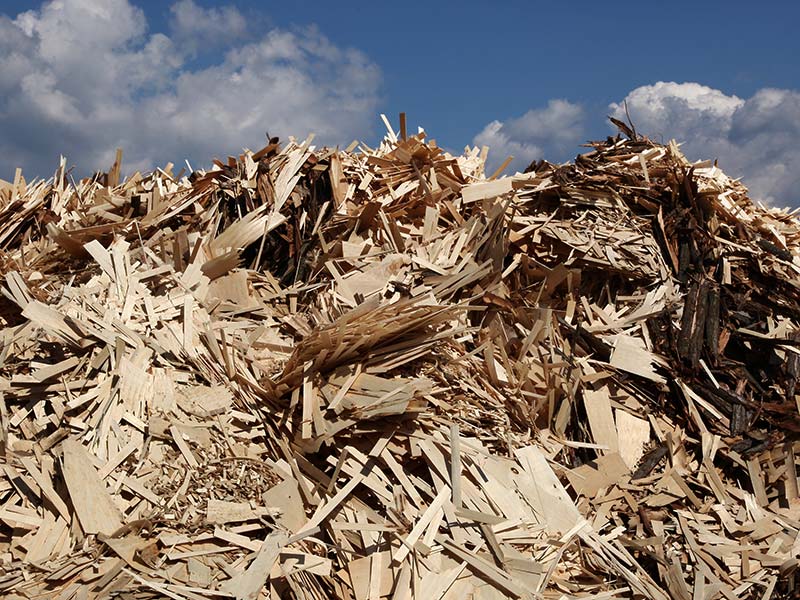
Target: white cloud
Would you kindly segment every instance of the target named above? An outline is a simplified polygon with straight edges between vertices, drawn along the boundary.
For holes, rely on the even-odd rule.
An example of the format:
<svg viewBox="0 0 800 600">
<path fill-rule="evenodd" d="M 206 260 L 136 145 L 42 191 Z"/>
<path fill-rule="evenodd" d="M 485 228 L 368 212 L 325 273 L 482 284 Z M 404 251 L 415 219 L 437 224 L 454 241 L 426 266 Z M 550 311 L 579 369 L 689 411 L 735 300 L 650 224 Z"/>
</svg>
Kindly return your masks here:
<svg viewBox="0 0 800 600">
<path fill-rule="evenodd" d="M 241 38 L 247 36 L 247 22 L 245 18 L 236 7 L 230 6 L 218 7 L 206 9 L 199 6 L 192 0 L 179 0 L 169 9 L 173 18 L 172 25 L 172 37 L 182 43 L 192 52 L 197 52 L 201 49 L 213 49 L 225 44 L 229 40 L 237 37 Z"/>
<path fill-rule="evenodd" d="M 718 90 L 696 83 L 658 82 L 652 85 L 642 86 L 631 91 L 625 98 L 630 112 L 637 111 L 634 117 L 634 125 L 640 120 L 644 121 L 653 133 L 672 135 L 677 126 L 686 131 L 705 134 L 724 125 L 733 113 L 745 103 L 737 96 L 729 96 Z M 624 107 L 622 102 L 612 104 L 610 108 L 618 118 L 624 118 Z"/>
<path fill-rule="evenodd" d="M 743 99 L 697 83 L 658 82 L 652 85 L 639 87 L 630 92 L 623 102 L 611 104 L 610 108 L 614 116 L 623 119 L 625 114 L 624 103 L 638 132 L 663 140 L 674 138 L 681 142 L 684 153 L 692 160 L 717 158 L 721 167 L 731 176 L 742 177 L 754 198 L 780 205 L 800 205 L 800 148 L 797 143 L 800 133 L 800 93 L 790 90 L 764 88 L 758 91 L 751 98 Z"/>
<path fill-rule="evenodd" d="M 238 152 L 242 146 L 258 147 L 265 142 L 265 132 L 279 136 L 315 134 L 320 142 L 346 143 L 371 131 L 381 78 L 379 68 L 359 51 L 335 46 L 315 28 L 289 31 L 275 28 L 261 35 L 248 37 L 246 19 L 233 7 L 203 9 L 190 0 L 182 0 L 172 7 L 173 22 L 169 34 L 149 33 L 145 13 L 127 0 L 53 0 L 36 9 L 11 18 L 0 16 L 0 142 L 0 177 L 10 177 L 15 166 L 23 166 L 28 175 L 46 175 L 63 152 L 83 170 L 109 167 L 116 147 L 124 147 L 126 167 L 146 168 L 188 157 L 196 166 L 206 165 L 213 155 Z M 198 67 L 191 61 L 200 49 L 219 48 L 217 62 Z"/>
<path fill-rule="evenodd" d="M 494 171 L 509 155 L 514 157 L 507 170 L 511 172 L 524 169 L 534 160 L 545 158 L 552 160 L 559 160 L 566 158 L 565 153 L 578 145 L 585 131 L 585 112 L 582 106 L 560 99 L 549 100 L 545 108 L 530 110 L 521 116 L 503 121 L 495 120 L 486 125 L 483 130 L 474 137 L 473 144 L 481 146 L 486 145 L 490 149 L 487 167 L 488 172 Z"/>
</svg>

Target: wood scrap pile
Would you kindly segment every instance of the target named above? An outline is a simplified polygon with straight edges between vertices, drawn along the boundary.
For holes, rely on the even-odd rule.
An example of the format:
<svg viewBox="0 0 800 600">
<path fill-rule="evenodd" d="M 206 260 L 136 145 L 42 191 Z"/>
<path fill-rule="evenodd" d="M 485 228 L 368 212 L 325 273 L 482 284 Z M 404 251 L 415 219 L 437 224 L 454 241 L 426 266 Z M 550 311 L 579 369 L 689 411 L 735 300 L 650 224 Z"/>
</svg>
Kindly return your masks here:
<svg viewBox="0 0 800 600">
<path fill-rule="evenodd" d="M 408 137 L 404 125 L 375 148 L 321 149 L 293 140 L 216 162 L 211 170 L 174 174 L 172 166 L 120 180 L 121 154 L 109 172 L 72 182 L 64 160 L 49 181 L 0 181 L 0 378 L 0 593 L 6 598 L 338 598 L 354 600 L 468 598 L 778 598 L 797 594 L 800 521 L 797 456 L 800 451 L 800 228 L 793 214 L 751 203 L 744 187 L 710 163 L 689 164 L 674 143 L 664 146 L 636 136 L 609 138 L 569 165 L 536 164 L 522 174 L 499 178 L 483 174 L 485 154 L 475 148 L 453 157 L 421 133 Z"/>
</svg>

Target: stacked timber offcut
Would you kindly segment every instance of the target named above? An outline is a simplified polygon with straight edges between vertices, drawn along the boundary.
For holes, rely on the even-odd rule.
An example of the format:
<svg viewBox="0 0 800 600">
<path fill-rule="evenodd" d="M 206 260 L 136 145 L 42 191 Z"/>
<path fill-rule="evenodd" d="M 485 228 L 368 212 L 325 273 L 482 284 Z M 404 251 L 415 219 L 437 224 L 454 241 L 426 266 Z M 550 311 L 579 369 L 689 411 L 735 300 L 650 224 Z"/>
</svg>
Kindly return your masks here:
<svg viewBox="0 0 800 600">
<path fill-rule="evenodd" d="M 408 137 L 403 128 L 374 148 L 326 149 L 293 140 L 219 161 L 209 170 L 176 175 L 170 166 L 120 181 L 120 156 L 111 171 L 74 183 L 63 162 L 51 180 L 0 182 L 0 595 L 5 598 L 352 599 L 624 598 L 705 600 L 789 598 L 799 593 L 800 227 L 792 213 L 751 203 L 744 187 L 710 163 L 689 164 L 675 144 L 661 145 L 631 134 L 596 143 L 572 164 L 537 163 L 514 177 L 488 177 L 478 148 L 453 157 L 421 133 Z"/>
</svg>

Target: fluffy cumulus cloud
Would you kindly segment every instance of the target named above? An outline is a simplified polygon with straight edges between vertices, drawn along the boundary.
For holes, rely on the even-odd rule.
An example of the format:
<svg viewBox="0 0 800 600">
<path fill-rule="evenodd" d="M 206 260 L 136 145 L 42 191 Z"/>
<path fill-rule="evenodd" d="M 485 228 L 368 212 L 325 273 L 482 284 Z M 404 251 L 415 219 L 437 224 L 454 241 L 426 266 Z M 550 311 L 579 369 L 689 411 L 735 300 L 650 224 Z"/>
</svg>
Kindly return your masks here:
<svg viewBox="0 0 800 600">
<path fill-rule="evenodd" d="M 228 44 L 230 39 L 248 37 L 248 30 L 247 21 L 237 8 L 232 6 L 226 6 L 206 9 L 199 6 L 192 0 L 180 0 L 170 7 L 172 38 L 182 44 L 189 52 L 196 53 L 201 50 L 210 50 Z"/>
<path fill-rule="evenodd" d="M 549 101 L 546 107 L 530 110 L 521 116 L 503 121 L 495 120 L 486 125 L 473 139 L 473 145 L 489 146 L 488 171 L 495 170 L 509 155 L 514 157 L 508 168 L 510 172 L 523 169 L 534 160 L 545 158 L 552 160 L 559 160 L 567 158 L 567 153 L 573 151 L 585 132 L 585 112 L 582 106 L 560 99 Z"/>
<path fill-rule="evenodd" d="M 611 104 L 610 109 L 616 118 L 625 118 L 625 104 L 638 131 L 657 139 L 675 139 L 682 143 L 682 149 L 690 160 L 718 159 L 721 167 L 731 176 L 741 177 L 754 198 L 782 206 L 799 206 L 800 200 L 800 92 L 781 89 L 762 89 L 746 100 L 696 83 L 659 82 L 655 84 L 637 88 L 630 92 L 622 102 Z"/>
<path fill-rule="evenodd" d="M 6 179 L 21 165 L 29 175 L 44 175 L 64 152 L 84 170 L 109 167 L 116 147 L 124 147 L 127 167 L 145 168 L 185 158 L 204 166 L 212 156 L 239 151 L 243 145 L 255 148 L 265 143 L 265 134 L 305 136 L 313 131 L 321 142 L 346 143 L 369 132 L 374 121 L 381 76 L 378 67 L 359 51 L 334 45 L 314 27 L 292 31 L 275 28 L 255 36 L 247 30 L 248 22 L 234 7 L 206 9 L 189 0 L 180 0 L 171 7 L 171 29 L 165 33 L 150 33 L 144 12 L 127 0 L 52 0 L 35 9 L 12 17 L 0 16 L 0 173 Z M 211 49 L 215 50 L 210 59 L 196 60 Z"/>
</svg>

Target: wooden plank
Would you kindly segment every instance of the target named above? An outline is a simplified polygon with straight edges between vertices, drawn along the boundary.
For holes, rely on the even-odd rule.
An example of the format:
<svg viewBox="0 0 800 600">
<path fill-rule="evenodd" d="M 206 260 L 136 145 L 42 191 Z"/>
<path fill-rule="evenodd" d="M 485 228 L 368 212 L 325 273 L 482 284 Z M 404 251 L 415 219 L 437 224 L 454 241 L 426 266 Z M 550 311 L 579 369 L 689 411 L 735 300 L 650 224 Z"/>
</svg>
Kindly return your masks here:
<svg viewBox="0 0 800 600">
<path fill-rule="evenodd" d="M 67 439 L 62 443 L 63 455 L 63 467 L 62 472 L 75 512 L 83 530 L 87 533 L 92 534 L 101 533 L 107 535 L 112 535 L 123 526 L 123 518 L 120 510 L 114 502 L 92 463 L 89 453 L 77 440 Z"/>
<path fill-rule="evenodd" d="M 583 392 L 584 406 L 595 443 L 606 448 L 603 452 L 612 453 L 619 453 L 619 439 L 612 412 L 610 398 L 606 389 L 602 388 L 598 390 L 585 389 Z"/>
<path fill-rule="evenodd" d="M 269 577 L 273 565 L 276 561 L 282 549 L 288 541 L 288 537 L 284 532 L 276 531 L 267 535 L 253 560 L 243 573 L 223 583 L 220 590 L 231 594 L 238 600 L 256 600 Z"/>
<path fill-rule="evenodd" d="M 443 486 L 439 491 L 434 499 L 415 523 L 411 530 L 406 538 L 400 540 L 402 544 L 392 556 L 393 562 L 399 563 L 404 560 L 426 528 L 431 522 L 439 509 L 443 507 L 451 495 L 451 489 L 447 486 Z"/>
<path fill-rule="evenodd" d="M 628 412 L 623 410 L 618 409 L 615 411 L 616 419 L 616 437 L 621 458 L 632 472 L 643 456 L 645 448 L 650 440 L 650 425 L 649 421 L 634 416 Z"/>
</svg>

